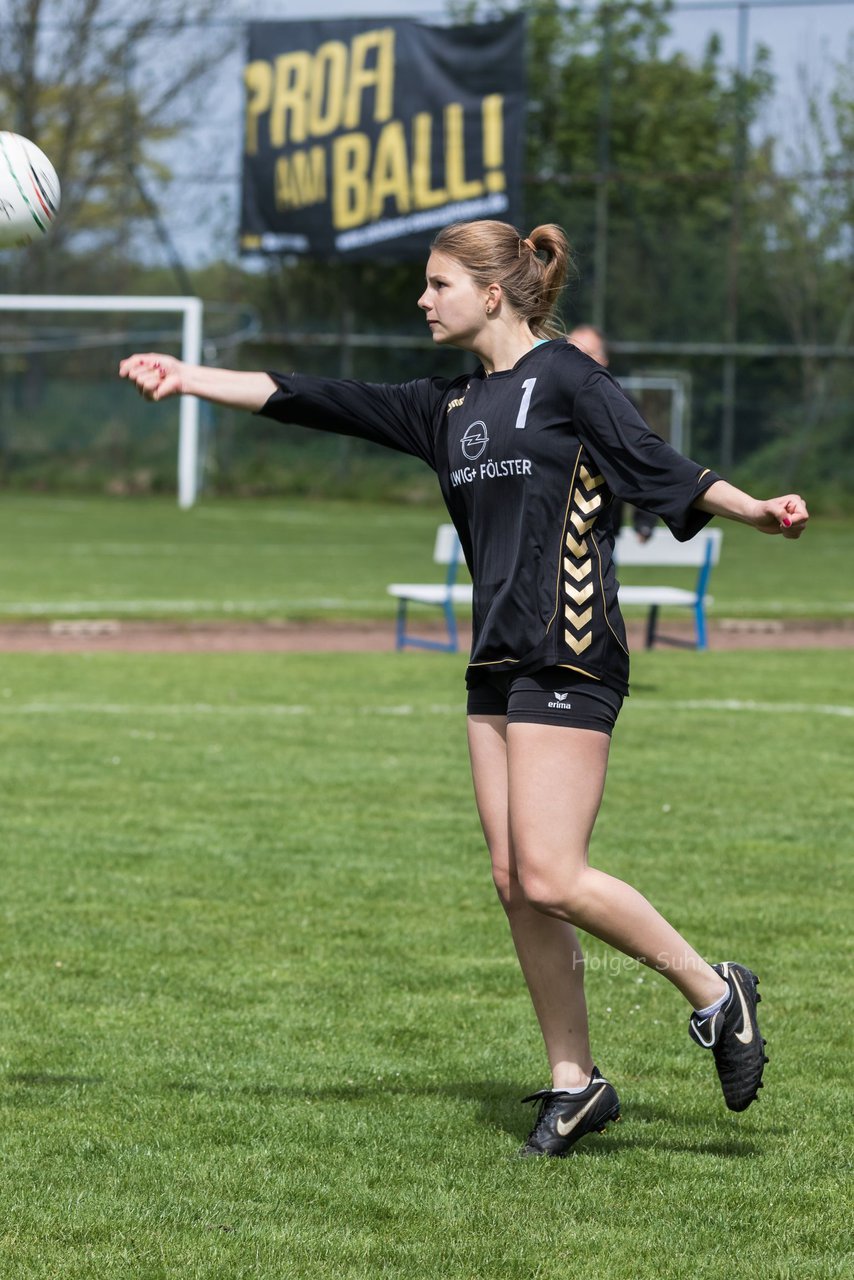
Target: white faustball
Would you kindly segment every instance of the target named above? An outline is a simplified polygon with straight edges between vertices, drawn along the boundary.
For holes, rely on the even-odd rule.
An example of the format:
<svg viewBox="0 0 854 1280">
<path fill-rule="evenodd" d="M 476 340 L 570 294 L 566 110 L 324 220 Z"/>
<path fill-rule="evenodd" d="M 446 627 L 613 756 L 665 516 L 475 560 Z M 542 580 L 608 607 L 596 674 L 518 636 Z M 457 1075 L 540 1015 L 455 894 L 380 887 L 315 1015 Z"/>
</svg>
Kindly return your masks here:
<svg viewBox="0 0 854 1280">
<path fill-rule="evenodd" d="M 26 246 L 48 232 L 60 209 L 60 184 L 52 164 L 38 147 L 27 139 L 15 133 L 0 131 L 0 249 Z"/>
</svg>

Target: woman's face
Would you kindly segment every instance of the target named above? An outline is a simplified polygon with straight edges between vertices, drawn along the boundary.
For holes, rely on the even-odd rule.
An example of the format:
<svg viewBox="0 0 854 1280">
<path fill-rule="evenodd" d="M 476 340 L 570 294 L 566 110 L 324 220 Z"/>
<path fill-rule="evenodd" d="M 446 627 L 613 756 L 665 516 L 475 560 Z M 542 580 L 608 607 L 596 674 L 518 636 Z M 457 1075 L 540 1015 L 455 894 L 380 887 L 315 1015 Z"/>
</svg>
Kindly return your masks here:
<svg viewBox="0 0 854 1280">
<path fill-rule="evenodd" d="M 469 348 L 485 326 L 488 291 L 480 288 L 472 277 L 456 259 L 445 254 L 433 251 L 428 261 L 426 272 L 427 286 L 417 303 L 424 312 L 435 343 L 442 343 Z"/>
</svg>

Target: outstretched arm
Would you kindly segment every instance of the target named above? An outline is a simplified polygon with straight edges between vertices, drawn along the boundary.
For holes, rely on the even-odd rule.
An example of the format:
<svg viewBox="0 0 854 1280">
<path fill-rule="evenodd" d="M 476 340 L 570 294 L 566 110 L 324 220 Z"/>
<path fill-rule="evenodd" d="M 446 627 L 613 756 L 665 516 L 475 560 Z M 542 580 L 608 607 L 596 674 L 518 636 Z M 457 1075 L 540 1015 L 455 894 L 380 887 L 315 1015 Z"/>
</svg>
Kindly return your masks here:
<svg viewBox="0 0 854 1280">
<path fill-rule="evenodd" d="M 721 516 L 751 525 L 759 531 L 770 534 L 780 534 L 784 537 L 792 539 L 800 537 L 810 517 L 806 505 L 799 495 L 790 494 L 766 500 L 755 499 L 723 480 L 716 480 L 693 505 L 701 510 L 717 516 Z"/>
<path fill-rule="evenodd" d="M 420 458 L 435 470 L 436 421 L 444 417 L 448 389 L 457 383 L 435 378 L 388 385 L 364 383 L 356 380 L 294 374 L 286 375 L 238 371 L 184 363 L 175 357 L 157 353 L 134 354 L 120 363 L 119 374 L 133 383 L 145 398 L 154 402 L 186 393 L 225 407 L 260 414 L 272 420 L 364 439 Z"/>
<path fill-rule="evenodd" d="M 255 412 L 262 408 L 276 388 L 276 383 L 264 372 L 245 372 L 187 364 L 174 357 L 157 353 L 134 354 L 121 362 L 119 369 L 120 375 L 132 382 L 146 399 L 156 401 L 183 394 L 190 394 L 223 406 Z"/>
</svg>

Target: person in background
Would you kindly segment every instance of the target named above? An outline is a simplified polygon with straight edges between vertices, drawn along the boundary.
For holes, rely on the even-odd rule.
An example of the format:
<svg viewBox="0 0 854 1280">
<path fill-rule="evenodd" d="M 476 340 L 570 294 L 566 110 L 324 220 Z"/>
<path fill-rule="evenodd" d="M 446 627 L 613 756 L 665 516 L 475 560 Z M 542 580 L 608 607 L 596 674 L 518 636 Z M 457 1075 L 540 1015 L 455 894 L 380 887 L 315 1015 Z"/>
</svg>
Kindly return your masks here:
<svg viewBox="0 0 854 1280">
<path fill-rule="evenodd" d="M 602 330 L 591 324 L 582 324 L 575 327 L 567 336 L 567 341 L 583 351 L 603 367 L 609 367 L 609 353 L 607 340 Z M 637 536 L 642 543 L 648 541 L 656 524 L 656 518 L 649 513 L 634 507 L 631 522 Z M 611 523 L 616 537 L 624 523 L 624 503 L 615 497 L 611 510 Z"/>
</svg>

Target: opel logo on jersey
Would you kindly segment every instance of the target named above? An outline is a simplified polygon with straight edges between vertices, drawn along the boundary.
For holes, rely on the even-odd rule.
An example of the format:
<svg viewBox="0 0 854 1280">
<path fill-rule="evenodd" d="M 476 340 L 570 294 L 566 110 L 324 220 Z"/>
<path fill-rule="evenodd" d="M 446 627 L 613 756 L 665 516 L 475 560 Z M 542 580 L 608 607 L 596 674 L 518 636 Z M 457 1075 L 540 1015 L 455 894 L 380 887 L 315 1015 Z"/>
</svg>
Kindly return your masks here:
<svg viewBox="0 0 854 1280">
<path fill-rule="evenodd" d="M 474 461 L 481 457 L 489 443 L 486 424 L 480 420 L 474 422 L 467 427 L 462 437 L 461 443 L 464 456 L 470 461 Z"/>
</svg>

